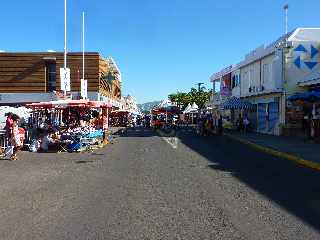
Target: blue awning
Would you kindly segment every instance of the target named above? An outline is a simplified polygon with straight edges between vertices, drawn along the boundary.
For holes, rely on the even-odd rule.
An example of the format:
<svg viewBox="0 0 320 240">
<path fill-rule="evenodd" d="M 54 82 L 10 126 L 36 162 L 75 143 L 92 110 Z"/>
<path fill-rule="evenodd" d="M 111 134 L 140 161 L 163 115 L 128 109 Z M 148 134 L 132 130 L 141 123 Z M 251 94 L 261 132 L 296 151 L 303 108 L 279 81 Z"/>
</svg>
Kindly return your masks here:
<svg viewBox="0 0 320 240">
<path fill-rule="evenodd" d="M 242 100 L 236 97 L 232 97 L 222 104 L 222 108 L 227 109 L 242 109 L 249 110 L 254 108 L 253 104 L 250 103 L 250 102 Z"/>
<path fill-rule="evenodd" d="M 298 93 L 288 98 L 289 101 L 295 101 L 300 100 L 312 102 L 319 101 L 320 99 L 320 92 L 306 92 L 302 93 Z"/>
</svg>

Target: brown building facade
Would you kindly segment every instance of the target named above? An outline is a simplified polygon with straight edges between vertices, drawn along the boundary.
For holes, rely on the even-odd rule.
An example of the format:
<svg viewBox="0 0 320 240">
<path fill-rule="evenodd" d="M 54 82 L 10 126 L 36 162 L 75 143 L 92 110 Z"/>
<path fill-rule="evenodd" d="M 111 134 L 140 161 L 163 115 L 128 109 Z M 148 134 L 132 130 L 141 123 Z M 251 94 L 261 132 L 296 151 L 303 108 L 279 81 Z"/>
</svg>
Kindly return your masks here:
<svg viewBox="0 0 320 240">
<path fill-rule="evenodd" d="M 20 53 L 0 52 L 0 104 L 15 104 L 44 101 L 55 100 L 60 90 L 60 68 L 62 68 L 64 63 L 64 57 L 63 52 L 38 52 Z M 98 52 L 85 52 L 85 78 L 88 82 L 88 99 L 95 100 L 116 102 L 121 99 L 121 74 L 118 68 L 112 58 L 105 59 Z M 82 53 L 78 52 L 72 52 L 67 54 L 67 67 L 70 68 L 71 82 L 71 95 L 75 98 L 79 98 L 80 92 L 80 80 L 82 77 Z"/>
</svg>

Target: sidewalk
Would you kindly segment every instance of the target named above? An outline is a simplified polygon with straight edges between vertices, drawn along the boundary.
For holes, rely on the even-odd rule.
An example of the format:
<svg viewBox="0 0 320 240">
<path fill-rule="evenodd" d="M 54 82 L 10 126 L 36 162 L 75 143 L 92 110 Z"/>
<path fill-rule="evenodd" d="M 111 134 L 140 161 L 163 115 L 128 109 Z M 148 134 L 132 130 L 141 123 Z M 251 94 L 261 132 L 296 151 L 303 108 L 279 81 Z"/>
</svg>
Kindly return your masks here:
<svg viewBox="0 0 320 240">
<path fill-rule="evenodd" d="M 287 137 L 277 136 L 255 133 L 240 133 L 236 131 L 226 131 L 225 134 L 228 137 L 241 142 L 252 147 L 270 154 L 293 161 L 305 166 L 319 170 L 320 170 L 320 144 L 310 143 L 297 138 L 291 138 Z"/>
</svg>

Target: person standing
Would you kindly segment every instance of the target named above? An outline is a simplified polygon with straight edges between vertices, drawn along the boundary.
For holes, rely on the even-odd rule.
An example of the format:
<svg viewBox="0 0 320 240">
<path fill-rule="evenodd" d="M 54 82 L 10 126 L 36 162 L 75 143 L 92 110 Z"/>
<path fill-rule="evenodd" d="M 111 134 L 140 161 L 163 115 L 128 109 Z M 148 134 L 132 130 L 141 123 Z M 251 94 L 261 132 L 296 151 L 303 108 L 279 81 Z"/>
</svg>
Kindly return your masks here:
<svg viewBox="0 0 320 240">
<path fill-rule="evenodd" d="M 244 132 L 245 134 L 247 132 L 250 122 L 251 121 L 249 121 L 247 116 L 245 116 L 243 120 Z"/>
<path fill-rule="evenodd" d="M 12 113 L 10 112 L 5 115 L 7 116 L 5 129 L 6 131 L 6 145 L 9 145 L 10 143 L 11 136 L 12 130 L 12 126 L 13 122 L 12 117 Z"/>
<path fill-rule="evenodd" d="M 243 119 L 241 114 L 239 114 L 238 121 L 238 131 L 241 132 L 242 132 L 243 128 Z"/>
<path fill-rule="evenodd" d="M 12 125 L 11 140 L 11 144 L 14 148 L 13 149 L 13 154 L 11 155 L 11 159 L 12 161 L 17 160 L 17 156 L 18 150 L 19 152 L 22 146 L 22 143 L 19 134 L 19 125 L 18 127 L 19 116 L 15 115 L 12 115 L 13 124 Z"/>
<path fill-rule="evenodd" d="M 221 136 L 222 136 L 223 132 L 223 120 L 222 115 L 220 115 L 218 121 L 218 135 Z"/>
</svg>

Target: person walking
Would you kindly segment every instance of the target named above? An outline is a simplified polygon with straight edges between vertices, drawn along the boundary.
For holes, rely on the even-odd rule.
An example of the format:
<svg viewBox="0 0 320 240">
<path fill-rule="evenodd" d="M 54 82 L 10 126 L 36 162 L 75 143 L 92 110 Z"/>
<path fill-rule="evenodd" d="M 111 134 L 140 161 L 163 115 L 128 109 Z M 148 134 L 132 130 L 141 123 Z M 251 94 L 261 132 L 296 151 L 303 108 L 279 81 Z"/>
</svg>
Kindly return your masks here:
<svg viewBox="0 0 320 240">
<path fill-rule="evenodd" d="M 222 136 L 223 132 L 223 120 L 222 115 L 220 115 L 218 121 L 218 135 L 221 136 Z"/>
<path fill-rule="evenodd" d="M 250 122 L 247 116 L 245 116 L 243 120 L 243 125 L 244 133 L 246 133 L 249 127 Z"/>
<path fill-rule="evenodd" d="M 5 129 L 6 131 L 6 144 L 7 146 L 11 144 L 10 143 L 12 128 L 13 122 L 12 117 L 12 113 L 10 112 L 5 115 L 7 116 Z"/>
<path fill-rule="evenodd" d="M 19 119 L 20 119 L 18 115 L 13 114 L 12 117 L 13 122 L 12 126 L 11 139 L 11 144 L 13 147 L 13 153 L 11 156 L 11 160 L 13 161 L 17 160 L 17 153 L 21 150 L 22 144 L 19 134 L 19 128 L 18 123 Z"/>
<path fill-rule="evenodd" d="M 239 114 L 238 120 L 238 124 L 237 128 L 238 126 L 238 131 L 241 133 L 242 132 L 244 127 L 243 124 L 243 119 L 241 114 Z"/>
</svg>

